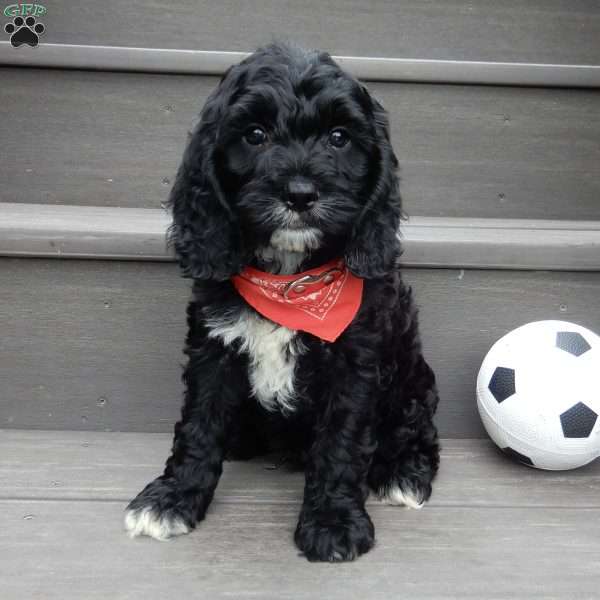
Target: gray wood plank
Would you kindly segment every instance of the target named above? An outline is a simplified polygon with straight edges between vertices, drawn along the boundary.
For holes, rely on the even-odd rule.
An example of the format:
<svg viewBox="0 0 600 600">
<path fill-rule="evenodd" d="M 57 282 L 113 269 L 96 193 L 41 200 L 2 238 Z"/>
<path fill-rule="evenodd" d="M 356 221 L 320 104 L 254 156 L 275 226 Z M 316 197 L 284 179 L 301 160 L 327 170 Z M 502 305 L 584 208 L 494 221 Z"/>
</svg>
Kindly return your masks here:
<svg viewBox="0 0 600 600">
<path fill-rule="evenodd" d="M 600 11 L 595 0 L 540 0 L 497 2 L 493 0 L 481 0 L 475 3 L 464 0 L 405 1 L 377 0 L 366 5 L 358 0 L 307 0 L 300 2 L 273 0 L 252 0 L 241 3 L 237 0 L 180 0 L 166 4 L 155 1 L 133 0 L 125 4 L 116 0 L 99 3 L 91 0 L 77 2 L 77 10 L 68 2 L 52 2 L 43 20 L 47 28 L 42 42 L 190 49 L 249 51 L 275 37 L 289 38 L 311 47 L 319 47 L 342 55 L 471 60 L 598 64 L 600 37 Z"/>
<path fill-rule="evenodd" d="M 374 83 L 369 86 L 391 113 L 393 141 L 402 165 L 402 188 L 407 214 L 428 216 L 572 219 L 600 219 L 600 170 L 600 91 L 590 91 Z M 166 199 L 185 144 L 186 132 L 217 79 L 207 77 L 21 69 L 0 69 L 3 86 L 3 105 L 11 118 L 0 121 L 4 157 L 0 164 L 0 201 L 11 202 L 157 208 Z"/>
<path fill-rule="evenodd" d="M 378 506 L 370 509 L 377 533 L 377 544 L 370 553 L 351 564 L 313 564 L 298 556 L 291 538 L 300 505 L 213 504 L 206 519 L 194 533 L 164 544 L 150 539 L 129 540 L 121 530 L 122 502 L 23 501 L 1 501 L 3 535 L 0 539 L 0 578 L 3 600 L 38 598 L 62 600 L 78 599 L 155 600 L 174 597 L 215 598 L 258 598 L 266 600 L 360 599 L 386 600 L 390 598 L 469 599 L 595 599 L 600 581 L 600 513 L 598 509 L 431 507 L 418 511 Z"/>
<path fill-rule="evenodd" d="M 122 260 L 174 260 L 173 252 L 167 248 L 166 232 L 173 219 L 167 210 L 159 209 L 128 208 L 10 203 L 3 203 L 0 213 L 0 256 L 40 256 L 62 258 L 98 258 Z"/>
<path fill-rule="evenodd" d="M 0 499 L 41 500 L 93 500 L 127 502 L 148 482 L 161 473 L 171 445 L 172 434 L 109 433 L 101 432 L 0 430 L 0 480 L 4 482 L 0 490 Z M 532 469 L 514 462 L 501 453 L 490 440 L 464 439 L 443 439 L 440 471 L 429 506 L 440 507 L 470 506 L 474 507 L 551 508 L 600 508 L 600 460 L 579 469 L 567 472 L 549 472 Z M 284 467 L 273 470 L 278 457 L 265 457 L 246 462 L 227 462 L 215 496 L 217 503 L 266 504 L 297 504 L 301 501 L 304 483 L 303 474 Z M 369 499 L 370 505 L 378 505 L 377 499 Z"/>
<path fill-rule="evenodd" d="M 175 264 L 7 258 L 0 260 L 0 320 L 3 329 L 0 344 L 0 379 L 2 386 L 0 425 L 11 428 L 170 431 L 179 411 L 182 394 L 179 363 L 183 361 L 184 318 L 190 283 L 179 278 Z M 421 315 L 425 354 L 437 372 L 442 399 L 438 419 L 444 437 L 480 437 L 483 433 L 474 399 L 476 373 L 486 352 L 500 335 L 528 321 L 557 318 L 577 322 L 596 331 L 600 330 L 600 273 L 516 272 L 407 269 L 404 276 L 414 288 Z"/>
<path fill-rule="evenodd" d="M 376 81 L 527 86 L 590 88 L 600 88 L 600 65 L 578 65 L 418 59 L 334 56 L 334 59 L 357 78 L 369 81 Z M 134 48 L 123 46 L 101 46 L 70 44 L 44 44 L 34 53 L 16 51 L 8 41 L 0 41 L 0 65 L 66 69 L 208 75 L 223 75 L 229 67 L 243 60 L 249 54 L 241 52 L 144 48 Z"/>
<path fill-rule="evenodd" d="M 421 267 L 480 268 L 541 270 L 600 271 L 600 221 L 571 221 L 413 217 L 402 224 L 401 235 L 404 251 L 402 259 L 404 265 Z M 86 258 L 120 260 L 173 260 L 172 251 L 166 248 L 166 231 L 171 221 L 170 215 L 162 209 L 148 209 L 5 203 L 0 214 L 0 256 L 68 258 Z"/>
</svg>

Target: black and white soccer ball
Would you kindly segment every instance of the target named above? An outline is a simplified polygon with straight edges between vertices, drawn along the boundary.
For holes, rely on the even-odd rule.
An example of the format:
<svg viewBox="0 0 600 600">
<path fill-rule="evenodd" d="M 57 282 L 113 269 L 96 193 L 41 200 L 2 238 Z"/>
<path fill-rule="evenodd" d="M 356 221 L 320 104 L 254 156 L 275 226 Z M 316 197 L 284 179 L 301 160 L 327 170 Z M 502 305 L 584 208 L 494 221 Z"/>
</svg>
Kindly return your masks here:
<svg viewBox="0 0 600 600">
<path fill-rule="evenodd" d="M 477 404 L 484 426 L 493 441 L 504 451 L 524 464 L 542 469 L 557 470 L 570 469 L 585 465 L 600 455 L 600 338 L 590 330 L 573 323 L 549 320 L 530 323 L 511 331 L 494 344 L 484 359 L 477 380 Z"/>
</svg>

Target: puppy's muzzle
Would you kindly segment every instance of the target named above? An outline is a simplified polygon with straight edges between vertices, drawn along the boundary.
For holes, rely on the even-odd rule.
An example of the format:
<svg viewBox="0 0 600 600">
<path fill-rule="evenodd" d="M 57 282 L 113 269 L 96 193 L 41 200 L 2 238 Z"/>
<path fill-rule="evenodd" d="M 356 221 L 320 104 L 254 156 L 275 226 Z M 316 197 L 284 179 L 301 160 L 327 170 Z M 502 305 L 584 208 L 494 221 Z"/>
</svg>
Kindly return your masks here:
<svg viewBox="0 0 600 600">
<path fill-rule="evenodd" d="M 304 178 L 296 177 L 289 180 L 285 189 L 285 202 L 288 207 L 293 210 L 299 212 L 305 211 L 309 209 L 314 205 L 318 198 L 318 193 L 314 184 Z"/>
</svg>

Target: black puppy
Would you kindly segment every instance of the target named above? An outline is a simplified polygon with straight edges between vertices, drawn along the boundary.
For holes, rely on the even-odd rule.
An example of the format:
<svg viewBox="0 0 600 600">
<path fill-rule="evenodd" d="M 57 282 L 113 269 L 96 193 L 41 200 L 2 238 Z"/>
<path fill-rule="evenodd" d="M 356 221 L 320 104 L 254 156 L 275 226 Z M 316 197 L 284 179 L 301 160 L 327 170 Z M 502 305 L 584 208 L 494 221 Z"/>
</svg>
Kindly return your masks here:
<svg viewBox="0 0 600 600">
<path fill-rule="evenodd" d="M 212 499 L 226 457 L 246 458 L 277 449 L 301 458 L 307 481 L 294 541 L 309 560 L 352 560 L 374 546 L 374 527 L 364 505 L 370 489 L 380 500 L 419 508 L 429 498 L 439 461 L 438 435 L 432 420 L 438 400 L 434 375 L 421 354 L 416 313 L 410 291 L 400 277 L 398 228 L 401 212 L 395 157 L 390 141 L 386 112 L 361 83 L 343 71 L 328 54 L 273 43 L 229 69 L 206 103 L 185 152 L 170 198 L 174 222 L 169 233 L 185 276 L 194 278 L 193 297 L 188 308 L 187 364 L 183 376 L 186 389 L 184 406 L 164 473 L 145 488 L 128 506 L 124 524 L 132 536 L 143 534 L 162 539 L 189 532 L 202 520 Z M 243 293 L 238 281 L 272 285 L 280 309 L 295 305 L 290 290 L 312 305 L 344 281 L 356 283 L 352 297 L 359 300 L 347 323 L 328 338 L 323 332 L 285 326 L 256 309 Z"/>
</svg>

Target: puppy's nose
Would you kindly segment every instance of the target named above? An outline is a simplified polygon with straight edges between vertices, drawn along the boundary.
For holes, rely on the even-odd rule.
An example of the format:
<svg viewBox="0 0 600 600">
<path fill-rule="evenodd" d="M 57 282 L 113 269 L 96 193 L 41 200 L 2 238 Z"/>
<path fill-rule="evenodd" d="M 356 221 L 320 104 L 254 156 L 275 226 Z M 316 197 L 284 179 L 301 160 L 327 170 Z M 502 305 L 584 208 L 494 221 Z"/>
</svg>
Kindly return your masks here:
<svg viewBox="0 0 600 600">
<path fill-rule="evenodd" d="M 318 198 L 318 193 L 314 184 L 306 179 L 297 177 L 296 178 L 290 179 L 286 186 L 285 195 L 285 200 L 288 207 L 298 211 L 306 210 L 312 207 Z"/>
</svg>

